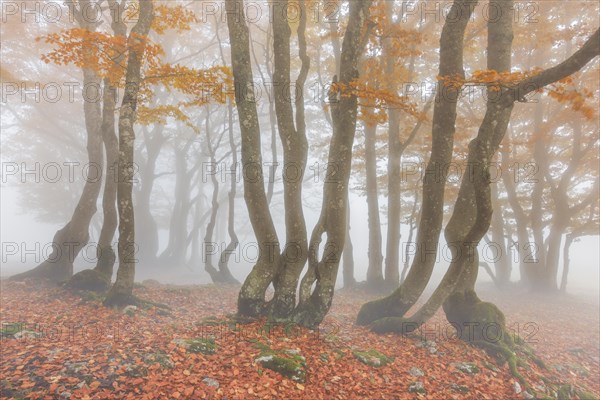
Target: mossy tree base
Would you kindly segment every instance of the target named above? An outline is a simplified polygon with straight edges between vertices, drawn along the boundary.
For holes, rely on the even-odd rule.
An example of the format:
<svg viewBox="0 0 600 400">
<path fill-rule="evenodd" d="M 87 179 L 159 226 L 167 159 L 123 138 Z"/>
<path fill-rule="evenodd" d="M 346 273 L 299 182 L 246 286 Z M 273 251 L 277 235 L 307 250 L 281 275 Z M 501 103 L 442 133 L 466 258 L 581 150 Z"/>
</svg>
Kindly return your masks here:
<svg viewBox="0 0 600 400">
<path fill-rule="evenodd" d="M 525 379 L 519 372 L 517 367 L 525 364 L 523 359 L 516 354 L 522 353 L 524 358 L 529 358 L 541 367 L 545 367 L 542 361 L 534 355 L 532 350 L 519 338 L 514 339 L 512 334 L 508 332 L 504 315 L 497 306 L 492 303 L 481 301 L 473 290 L 467 290 L 463 292 L 456 292 L 449 296 L 443 304 L 443 308 L 448 320 L 455 328 L 460 339 L 483 349 L 492 356 L 497 358 L 499 362 L 507 362 L 511 373 L 525 388 L 530 389 L 529 385 Z"/>
<path fill-rule="evenodd" d="M 71 289 L 91 291 L 98 293 L 105 293 L 110 287 L 110 279 L 96 270 L 92 269 L 88 269 L 79 272 L 71 277 L 71 279 L 67 282 L 66 286 Z"/>
<path fill-rule="evenodd" d="M 356 324 L 364 326 L 372 323 L 383 318 L 392 317 L 400 317 L 395 312 L 394 299 L 391 295 L 387 297 L 365 303 L 361 308 L 357 316 Z"/>
</svg>

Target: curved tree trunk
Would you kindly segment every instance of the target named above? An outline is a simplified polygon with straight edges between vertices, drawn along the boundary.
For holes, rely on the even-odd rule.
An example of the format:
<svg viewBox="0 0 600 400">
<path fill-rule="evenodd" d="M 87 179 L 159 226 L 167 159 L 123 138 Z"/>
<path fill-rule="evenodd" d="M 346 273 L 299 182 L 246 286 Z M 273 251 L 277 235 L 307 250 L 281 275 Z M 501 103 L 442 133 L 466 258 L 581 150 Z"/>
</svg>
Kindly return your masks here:
<svg viewBox="0 0 600 400">
<path fill-rule="evenodd" d="M 294 320 L 305 326 L 312 327 L 317 326 L 323 320 L 331 305 L 339 265 L 346 234 L 346 216 L 348 197 L 348 188 L 355 131 L 358 103 L 355 95 L 341 96 L 334 78 L 334 89 L 330 94 L 333 128 L 323 193 L 323 201 L 319 222 L 312 233 L 309 249 L 309 268 L 302 282 L 305 292 L 295 312 Z M 359 76 L 358 63 L 365 44 L 361 31 L 368 19 L 370 0 L 350 1 L 349 20 L 342 47 L 339 84 L 346 87 Z M 323 256 L 318 260 L 318 250 L 323 234 L 327 235 Z M 312 287 L 315 278 L 317 283 L 312 291 L 306 289 Z"/>
<path fill-rule="evenodd" d="M 299 277 L 306 263 L 308 250 L 307 230 L 302 206 L 302 184 L 307 161 L 308 147 L 304 109 L 304 86 L 310 65 L 306 49 L 305 31 L 306 27 L 306 13 L 304 1 L 299 2 L 301 9 L 298 31 L 299 55 L 302 63 L 300 72 L 295 86 L 296 90 L 296 119 L 294 125 L 294 115 L 291 100 L 290 64 L 291 62 L 290 47 L 291 28 L 282 11 L 287 9 L 287 0 L 278 3 L 282 8 L 275 7 L 273 18 L 274 79 L 279 88 L 275 89 L 275 106 L 279 133 L 283 148 L 283 173 L 286 239 L 277 274 L 273 283 L 275 288 L 272 311 L 274 317 L 278 318 L 289 317 L 293 311 L 296 304 L 296 295 Z"/>
<path fill-rule="evenodd" d="M 62 228 L 55 233 L 52 242 L 52 252 L 48 258 L 34 269 L 12 276 L 11 280 L 20 280 L 28 278 L 37 278 L 48 279 L 54 282 L 62 282 L 68 280 L 73 274 L 73 264 L 80 251 L 85 247 L 89 240 L 89 229 L 91 220 L 97 210 L 97 201 L 101 189 L 104 164 L 102 142 L 102 116 L 101 103 L 94 98 L 89 97 L 84 89 L 84 114 L 87 142 L 86 146 L 89 166 L 83 190 L 69 222 Z M 81 28 L 91 32 L 96 31 L 97 25 L 84 16 L 85 8 L 91 5 L 90 0 L 81 0 L 79 8 L 73 7 L 74 16 Z M 83 68 L 83 87 L 100 87 L 101 80 L 94 70 Z"/>
<path fill-rule="evenodd" d="M 134 282 L 136 259 L 135 224 L 132 194 L 134 174 L 134 142 L 135 138 L 134 125 L 136 117 L 136 110 L 141 78 L 141 70 L 144 51 L 137 52 L 131 47 L 135 44 L 139 44 L 148 34 L 154 16 L 152 0 L 140 0 L 139 17 L 128 38 L 129 46 L 129 52 L 125 80 L 125 89 L 120 111 L 118 126 L 119 130 L 119 139 L 118 180 L 117 197 L 119 217 L 119 230 L 118 253 L 119 266 L 116 280 L 109 292 L 104 302 L 105 305 L 117 305 L 130 303 L 135 301 L 132 295 Z"/>
<path fill-rule="evenodd" d="M 373 329 L 380 332 L 389 331 L 407 332 L 413 330 L 432 316 L 452 291 L 460 293 L 473 293 L 479 266 L 477 260 L 476 246 L 489 228 L 492 214 L 489 169 L 489 164 L 498 148 L 507 128 L 514 102 L 533 91 L 563 78 L 582 68 L 588 62 L 600 53 L 600 30 L 595 32 L 581 49 L 564 62 L 533 77 L 520 82 L 513 87 L 498 90 L 494 96 L 488 90 L 488 99 L 486 113 L 477 136 L 469 145 L 469 168 L 462 181 L 454 211 L 446 231 L 446 237 L 449 244 L 454 244 L 453 260 L 445 276 L 428 301 L 411 317 L 407 319 L 392 315 L 391 318 L 383 318 L 373 324 Z M 510 66 L 512 35 L 512 22 L 510 14 L 512 0 L 497 1 L 497 9 L 504 10 L 496 20 L 488 21 L 488 68 L 499 70 L 508 70 Z M 462 227 L 469 223 L 469 230 L 465 235 Z M 366 320 L 365 315 L 359 314 L 359 322 Z M 469 211 L 475 203 L 475 216 Z M 364 305 L 361 314 L 365 311 Z"/>
<path fill-rule="evenodd" d="M 363 305 L 357 317 L 357 324 L 367 324 L 386 316 L 402 317 L 418 299 L 428 283 L 434 266 L 443 219 L 444 193 L 448 166 L 451 162 L 455 127 L 457 100 L 460 90 L 459 86 L 443 85 L 440 81 L 434 105 L 431 154 L 423 180 L 422 212 L 417 236 L 416 253 L 409 272 L 403 284 L 388 297 Z M 464 77 L 463 64 L 463 47 L 464 33 L 475 3 L 469 0 L 457 0 L 453 4 L 442 30 L 440 42 L 440 57 L 439 76 L 457 76 Z"/>
<path fill-rule="evenodd" d="M 102 133 L 107 162 L 105 183 L 102 202 L 103 212 L 103 222 L 100 234 L 97 252 L 97 262 L 95 270 L 110 281 L 112 278 L 114 265 L 116 258 L 115 251 L 113 250 L 112 243 L 118 224 L 118 218 L 116 204 L 117 188 L 118 149 L 119 145 L 115 130 L 115 101 L 117 93 L 115 87 L 111 86 L 109 80 L 105 78 L 104 83 L 105 92 L 104 99 Z"/>
<path fill-rule="evenodd" d="M 229 269 L 228 263 L 231 255 L 239 245 L 239 240 L 235 231 L 235 200 L 237 192 L 237 181 L 235 176 L 230 178 L 230 189 L 228 195 L 228 226 L 227 226 L 230 242 L 221 254 L 218 264 L 220 278 L 222 282 L 227 283 L 239 284 L 239 282 L 234 278 Z M 236 167 L 238 163 L 237 148 L 235 141 L 233 126 L 233 107 L 230 101 L 228 104 L 228 129 L 230 149 L 232 156 L 232 165 Z"/>
<path fill-rule="evenodd" d="M 248 209 L 250 219 L 259 247 L 259 253 L 257 262 L 243 284 L 238 297 L 238 313 L 245 316 L 255 317 L 262 315 L 265 304 L 265 292 L 273 280 L 278 268 L 280 255 L 280 246 L 276 230 L 269 210 L 267 197 L 265 193 L 262 165 L 260 130 L 258 116 L 253 94 L 253 76 L 252 72 L 249 45 L 249 32 L 244 13 L 243 0 L 226 0 L 226 8 L 229 14 L 227 20 L 231 46 L 231 55 L 236 101 L 242 138 L 241 150 L 245 201 Z"/>
</svg>

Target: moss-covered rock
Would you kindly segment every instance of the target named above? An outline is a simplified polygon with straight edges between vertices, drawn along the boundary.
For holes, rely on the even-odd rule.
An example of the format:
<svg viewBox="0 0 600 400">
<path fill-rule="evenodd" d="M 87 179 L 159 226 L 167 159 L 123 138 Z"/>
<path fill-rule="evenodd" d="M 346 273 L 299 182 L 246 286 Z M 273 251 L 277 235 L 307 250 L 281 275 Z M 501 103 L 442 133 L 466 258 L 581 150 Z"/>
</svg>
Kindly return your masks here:
<svg viewBox="0 0 600 400">
<path fill-rule="evenodd" d="M 279 373 L 284 376 L 294 381 L 303 383 L 306 379 L 306 371 L 307 367 L 305 357 L 301 355 L 299 350 L 293 349 L 272 349 L 261 343 L 259 347 L 261 351 L 259 356 L 253 361 L 263 367 Z"/>
<path fill-rule="evenodd" d="M 470 375 L 474 375 L 480 372 L 480 370 L 478 366 L 474 363 L 470 362 L 465 362 L 467 363 L 453 363 L 452 365 L 458 370 L 466 374 Z"/>
<path fill-rule="evenodd" d="M 376 350 L 372 349 L 367 350 L 363 350 L 355 349 L 352 353 L 356 359 L 363 363 L 374 367 L 378 367 L 386 365 L 393 362 L 393 358 L 389 357 L 382 353 Z"/>
<path fill-rule="evenodd" d="M 0 337 L 3 337 L 14 338 L 17 333 L 22 331 L 25 330 L 25 326 L 26 324 L 18 322 L 14 323 L 2 323 L 1 327 L 0 328 Z"/>
<path fill-rule="evenodd" d="M 143 356 L 144 362 L 149 365 L 158 364 L 163 368 L 172 369 L 175 365 L 171 359 L 169 355 L 161 352 L 156 352 L 152 353 L 148 353 Z"/>
<path fill-rule="evenodd" d="M 188 351 L 194 353 L 200 353 L 209 355 L 217 352 L 217 346 L 213 338 L 192 338 L 190 339 L 176 339 L 172 342 L 183 347 Z"/>
<path fill-rule="evenodd" d="M 408 389 L 409 393 L 421 394 L 425 395 L 427 392 L 422 382 L 418 381 L 411 383 Z"/>
</svg>

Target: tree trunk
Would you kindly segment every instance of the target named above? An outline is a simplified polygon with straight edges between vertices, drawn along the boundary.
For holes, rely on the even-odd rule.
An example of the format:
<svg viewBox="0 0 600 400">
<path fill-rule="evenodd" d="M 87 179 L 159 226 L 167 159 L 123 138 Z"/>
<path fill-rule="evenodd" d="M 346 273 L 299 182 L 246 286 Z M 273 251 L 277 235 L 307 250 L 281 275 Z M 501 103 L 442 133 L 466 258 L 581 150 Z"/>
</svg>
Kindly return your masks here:
<svg viewBox="0 0 600 400">
<path fill-rule="evenodd" d="M 146 158 L 145 162 L 140 170 L 140 178 L 141 182 L 140 189 L 136 197 L 136 229 L 139 234 L 138 237 L 140 243 L 139 260 L 145 264 L 155 264 L 159 245 L 159 236 L 157 224 L 151 212 L 151 197 L 156 179 L 156 165 L 157 161 L 166 139 L 163 135 L 164 125 L 157 125 L 148 133 L 144 130 L 144 140 L 146 147 Z"/>
<path fill-rule="evenodd" d="M 351 227 L 350 220 L 351 213 L 350 212 L 350 205 L 348 204 L 346 216 L 346 239 L 343 250 L 342 254 L 343 270 L 343 282 L 344 288 L 350 288 L 356 285 L 356 281 L 354 275 L 354 267 L 353 246 L 350 234 Z"/>
<path fill-rule="evenodd" d="M 119 231 L 118 252 L 119 266 L 116 280 L 103 303 L 108 306 L 125 304 L 135 302 L 132 294 L 133 290 L 136 260 L 135 224 L 132 194 L 134 174 L 134 142 L 135 138 L 134 125 L 136 117 L 136 111 L 141 78 L 141 73 L 144 51 L 134 51 L 134 45 L 139 46 L 147 36 L 154 16 L 152 0 L 140 0 L 139 17 L 128 38 L 129 52 L 125 80 L 125 88 L 119 116 L 119 139 L 118 180 L 117 197 L 119 217 Z"/>
<path fill-rule="evenodd" d="M 492 207 L 489 168 L 490 162 L 494 156 L 506 131 L 514 103 L 507 106 L 498 102 L 494 95 L 495 91 L 488 89 L 488 98 L 485 115 L 476 138 L 470 142 L 467 162 L 468 168 L 463 176 L 453 212 L 445 230 L 446 239 L 452 253 L 452 260 L 449 268 L 442 280 L 430 298 L 414 315 L 407 319 L 385 319 L 374 323 L 373 329 L 377 331 L 397 330 L 404 333 L 414 330 L 434 315 L 445 300 L 454 291 L 473 290 L 479 266 L 477 246 L 488 230 L 492 219 Z M 499 18 L 488 21 L 488 69 L 502 72 L 510 70 L 511 48 L 513 36 L 511 14 L 512 0 L 496 1 Z"/>
<path fill-rule="evenodd" d="M 365 325 L 386 316 L 402 317 L 418 299 L 429 281 L 435 262 L 443 218 L 444 194 L 448 166 L 452 159 L 453 142 L 455 127 L 457 100 L 460 90 L 459 86 L 444 85 L 440 80 L 434 106 L 431 154 L 423 180 L 422 212 L 417 237 L 416 253 L 409 272 L 404 283 L 389 296 L 363 305 L 357 317 L 357 324 Z M 475 2 L 468 0 L 457 0 L 452 5 L 442 31 L 440 42 L 440 56 L 439 77 L 456 76 L 464 77 L 463 64 L 463 43 L 465 29 L 472 13 Z"/>
<path fill-rule="evenodd" d="M 242 0 L 226 0 L 226 7 L 228 14 L 227 22 L 230 36 L 232 65 L 235 89 L 236 102 L 242 139 L 241 149 L 244 187 L 244 196 L 250 219 L 259 247 L 259 253 L 257 262 L 243 284 L 238 297 L 238 313 L 245 316 L 256 317 L 262 314 L 265 303 L 265 292 L 276 274 L 280 259 L 279 241 L 269 209 L 264 187 L 259 120 L 253 94 L 253 76 L 252 72 L 249 45 L 249 31 L 245 21 L 244 9 Z"/>
<path fill-rule="evenodd" d="M 295 311 L 294 320 L 305 326 L 315 327 L 323 320 L 331 305 L 339 265 L 346 234 L 346 217 L 348 197 L 348 186 L 351 168 L 352 153 L 355 133 L 358 103 L 356 95 L 352 94 L 342 96 L 335 78 L 333 89 L 330 93 L 333 129 L 329 152 L 322 206 L 319 221 L 312 234 L 309 249 L 309 268 L 301 284 L 300 303 Z M 370 0 L 358 0 L 350 2 L 349 19 L 342 46 L 339 84 L 343 87 L 348 87 L 351 82 L 359 77 L 358 64 L 365 43 L 361 32 L 368 20 Z M 327 235 L 323 256 L 318 259 L 318 250 L 323 234 Z M 312 291 L 313 283 L 316 283 Z"/>
<path fill-rule="evenodd" d="M 291 30 L 284 12 L 287 8 L 287 0 L 277 3 L 283 8 L 275 7 L 273 13 L 274 80 L 280 87 L 275 89 L 275 106 L 279 133 L 283 148 L 283 173 L 286 239 L 277 274 L 273 283 L 275 288 L 272 311 L 274 318 L 286 318 L 291 315 L 296 304 L 296 295 L 299 277 L 306 263 L 308 252 L 307 230 L 302 205 L 302 186 L 308 152 L 304 108 L 304 86 L 310 65 L 306 49 L 305 31 L 306 27 L 306 13 L 304 0 L 298 3 L 301 8 L 298 31 L 299 53 L 302 65 L 296 84 L 296 120 L 294 125 L 294 115 L 291 101 L 290 66 L 291 61 L 290 48 Z"/>
<path fill-rule="evenodd" d="M 571 234 L 567 234 L 563 249 L 563 268 L 561 281 L 560 288 L 560 292 L 566 293 L 566 289 L 568 280 L 568 276 L 570 267 L 570 247 L 574 240 L 574 236 Z"/>
<path fill-rule="evenodd" d="M 101 129 L 102 121 L 101 103 L 90 97 L 84 89 L 84 114 L 87 142 L 86 146 L 89 166 L 83 190 L 69 222 L 62 228 L 55 233 L 52 242 L 52 252 L 48 258 L 34 269 L 12 276 L 11 280 L 22 280 L 28 278 L 40 278 L 58 282 L 67 281 L 73 274 L 73 264 L 80 251 L 85 247 L 89 240 L 89 229 L 91 220 L 97 210 L 97 202 L 102 183 L 102 175 L 104 166 Z M 96 31 L 97 25 L 84 16 L 85 8 L 91 5 L 90 0 L 81 0 L 79 8 L 73 8 L 75 18 L 81 28 L 91 32 Z M 101 80 L 94 70 L 83 68 L 83 87 L 100 87 Z"/>
<path fill-rule="evenodd" d="M 497 182 L 495 181 L 491 183 L 491 192 L 493 207 L 495 211 L 492 217 L 491 230 L 492 239 L 490 245 L 494 259 L 495 271 L 495 279 L 494 283 L 500 287 L 505 286 L 510 283 L 512 265 L 512 260 L 508 254 L 508 250 L 506 245 L 505 230 L 505 226 L 501 203 L 499 201 Z"/>
<path fill-rule="evenodd" d="M 228 283 L 239 284 L 239 282 L 234 278 L 229 269 L 228 263 L 231 255 L 239 245 L 239 240 L 235 231 L 235 201 L 237 190 L 237 180 L 235 176 L 230 178 L 230 189 L 228 195 L 228 226 L 227 226 L 230 242 L 221 254 L 218 264 L 220 278 L 223 283 Z M 230 149 L 232 156 L 232 165 L 237 167 L 238 161 L 237 148 L 235 141 L 233 126 L 233 107 L 230 100 L 228 103 L 228 129 Z"/>
<path fill-rule="evenodd" d="M 103 195 L 103 222 L 100 234 L 97 252 L 97 262 L 95 270 L 102 275 L 107 278 L 109 283 L 112 278 L 114 265 L 116 256 L 112 246 L 112 242 L 118 225 L 118 218 L 116 206 L 117 187 L 118 150 L 119 146 L 118 139 L 115 132 L 115 101 L 117 93 L 116 88 L 110 85 L 109 79 L 104 79 L 104 87 L 105 91 L 104 96 L 103 117 L 102 132 L 107 164 L 106 171 L 105 185 Z"/>
<path fill-rule="evenodd" d="M 519 264 L 520 278 L 521 282 L 527 285 L 531 285 L 534 279 L 533 272 L 529 266 L 526 247 L 529 243 L 528 222 L 528 217 L 522 207 L 517 196 L 515 172 L 510 172 L 510 160 L 507 152 L 502 152 L 501 164 L 503 184 L 506 190 L 508 200 L 515 218 L 517 235 L 517 242 L 513 245 L 517 253 Z"/>
<path fill-rule="evenodd" d="M 382 268 L 383 263 L 382 246 L 381 224 L 379 212 L 379 193 L 377 185 L 377 170 L 376 137 L 377 125 L 365 123 L 365 159 L 366 181 L 366 190 L 368 209 L 368 220 L 369 234 L 368 255 L 367 286 L 373 290 L 378 291 L 383 288 L 384 280 Z"/>
</svg>

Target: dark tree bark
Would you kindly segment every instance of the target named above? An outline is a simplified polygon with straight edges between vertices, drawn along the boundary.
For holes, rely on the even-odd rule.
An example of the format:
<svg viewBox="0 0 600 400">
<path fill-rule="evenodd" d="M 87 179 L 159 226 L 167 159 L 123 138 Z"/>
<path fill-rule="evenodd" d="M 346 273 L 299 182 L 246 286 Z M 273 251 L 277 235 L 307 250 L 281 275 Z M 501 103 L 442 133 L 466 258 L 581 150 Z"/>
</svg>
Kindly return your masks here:
<svg viewBox="0 0 600 400">
<path fill-rule="evenodd" d="M 133 45 L 140 45 L 142 40 L 147 37 L 154 16 L 152 0 L 140 0 L 138 21 L 130 33 L 128 40 L 130 46 L 125 77 L 125 90 L 121 105 L 118 125 L 119 135 L 118 181 L 117 196 L 119 219 L 119 231 L 118 254 L 119 266 L 116 279 L 103 304 L 110 306 L 130 303 L 135 301 L 132 294 L 134 281 L 136 260 L 135 224 L 132 194 L 133 194 L 134 164 L 134 145 L 135 135 L 134 128 L 139 90 L 142 77 L 141 69 L 144 55 L 143 51 L 135 51 Z"/>
</svg>

